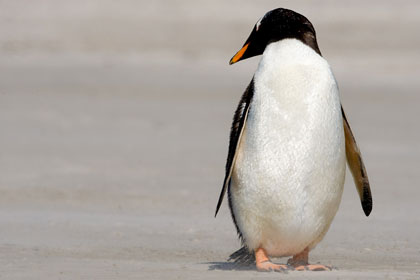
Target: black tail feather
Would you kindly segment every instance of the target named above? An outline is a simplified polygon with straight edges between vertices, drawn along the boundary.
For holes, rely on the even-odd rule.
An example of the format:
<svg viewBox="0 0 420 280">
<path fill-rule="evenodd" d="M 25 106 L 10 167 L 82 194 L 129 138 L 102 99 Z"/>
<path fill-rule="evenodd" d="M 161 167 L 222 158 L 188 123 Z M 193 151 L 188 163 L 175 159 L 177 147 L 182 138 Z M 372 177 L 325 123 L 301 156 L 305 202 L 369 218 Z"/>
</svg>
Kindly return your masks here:
<svg viewBox="0 0 420 280">
<path fill-rule="evenodd" d="M 233 253 L 229 256 L 228 261 L 232 261 L 236 264 L 238 265 L 245 266 L 254 265 L 255 263 L 255 257 L 253 252 L 249 250 L 246 246 L 243 246 L 243 247 Z"/>
</svg>

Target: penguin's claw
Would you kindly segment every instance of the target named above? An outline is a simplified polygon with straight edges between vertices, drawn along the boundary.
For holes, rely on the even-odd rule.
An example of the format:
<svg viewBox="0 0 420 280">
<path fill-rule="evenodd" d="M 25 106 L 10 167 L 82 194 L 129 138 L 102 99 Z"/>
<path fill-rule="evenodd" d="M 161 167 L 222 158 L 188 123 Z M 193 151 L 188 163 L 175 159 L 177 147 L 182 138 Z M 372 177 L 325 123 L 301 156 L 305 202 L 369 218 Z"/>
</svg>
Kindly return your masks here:
<svg viewBox="0 0 420 280">
<path fill-rule="evenodd" d="M 273 271 L 280 272 L 286 272 L 290 270 L 291 269 L 288 265 L 276 264 L 275 264 L 270 261 L 264 261 L 266 262 L 257 263 L 256 266 L 257 270 L 261 272 L 269 272 Z"/>
<path fill-rule="evenodd" d="M 315 264 L 311 265 L 309 264 L 307 265 L 300 265 L 295 267 L 294 270 L 299 271 L 331 271 L 332 269 L 332 267 L 319 264 Z"/>
</svg>

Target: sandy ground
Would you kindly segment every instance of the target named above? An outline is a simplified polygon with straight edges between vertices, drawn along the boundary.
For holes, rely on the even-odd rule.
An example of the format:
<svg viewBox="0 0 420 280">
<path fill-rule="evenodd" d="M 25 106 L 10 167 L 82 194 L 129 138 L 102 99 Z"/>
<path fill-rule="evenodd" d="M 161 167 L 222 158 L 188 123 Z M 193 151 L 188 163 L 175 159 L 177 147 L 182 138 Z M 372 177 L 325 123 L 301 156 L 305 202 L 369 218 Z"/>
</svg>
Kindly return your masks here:
<svg viewBox="0 0 420 280">
<path fill-rule="evenodd" d="M 353 279 L 420 279 L 420 192 L 419 183 L 420 134 L 419 130 L 420 74 L 420 1 L 337 1 L 194 1 L 0 1 L 0 279 L 244 279 L 277 278 Z M 330 272 L 293 272 L 286 275 L 259 273 L 251 269 L 237 270 L 225 259 L 240 246 L 225 203 L 216 220 L 213 216 L 223 177 L 230 122 L 238 100 L 256 68 L 258 57 L 231 67 L 226 63 L 243 43 L 253 25 L 264 12 L 279 6 L 293 8 L 309 17 L 317 30 L 321 50 L 332 66 L 339 83 L 344 106 L 364 156 L 371 182 L 374 200 L 373 212 L 368 219 L 364 215 L 349 175 L 340 209 L 326 238 L 311 254 L 311 261 L 333 265 L 339 269 Z"/>
</svg>

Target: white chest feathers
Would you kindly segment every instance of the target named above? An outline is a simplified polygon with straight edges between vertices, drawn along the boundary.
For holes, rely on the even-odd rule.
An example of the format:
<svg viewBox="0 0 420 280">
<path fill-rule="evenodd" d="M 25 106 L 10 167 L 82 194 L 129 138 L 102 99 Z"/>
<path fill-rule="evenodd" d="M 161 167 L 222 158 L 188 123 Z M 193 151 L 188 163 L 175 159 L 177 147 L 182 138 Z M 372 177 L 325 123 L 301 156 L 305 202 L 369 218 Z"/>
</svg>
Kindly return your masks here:
<svg viewBox="0 0 420 280">
<path fill-rule="evenodd" d="M 341 199 L 345 173 L 345 152 L 343 126 L 340 103 L 337 85 L 328 63 L 312 49 L 296 39 L 287 39 L 268 45 L 254 77 L 254 94 L 247 121 L 239 147 L 232 178 L 231 192 L 233 212 L 246 244 L 251 250 L 263 246 L 270 255 L 289 255 L 298 253 L 307 247 L 313 247 L 322 239 L 335 215 Z"/>
</svg>

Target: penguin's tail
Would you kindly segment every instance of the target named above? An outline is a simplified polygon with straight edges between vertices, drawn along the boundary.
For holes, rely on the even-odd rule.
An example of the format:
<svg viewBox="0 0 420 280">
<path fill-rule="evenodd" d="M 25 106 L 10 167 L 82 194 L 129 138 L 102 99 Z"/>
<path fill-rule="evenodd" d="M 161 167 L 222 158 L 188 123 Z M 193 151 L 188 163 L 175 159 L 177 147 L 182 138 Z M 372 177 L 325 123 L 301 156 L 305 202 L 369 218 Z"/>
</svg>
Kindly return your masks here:
<svg viewBox="0 0 420 280">
<path fill-rule="evenodd" d="M 231 261 L 238 265 L 243 266 L 247 266 L 256 264 L 255 263 L 255 257 L 254 252 L 249 250 L 246 246 L 243 246 L 243 247 L 233 253 L 229 256 L 228 261 Z"/>
</svg>

